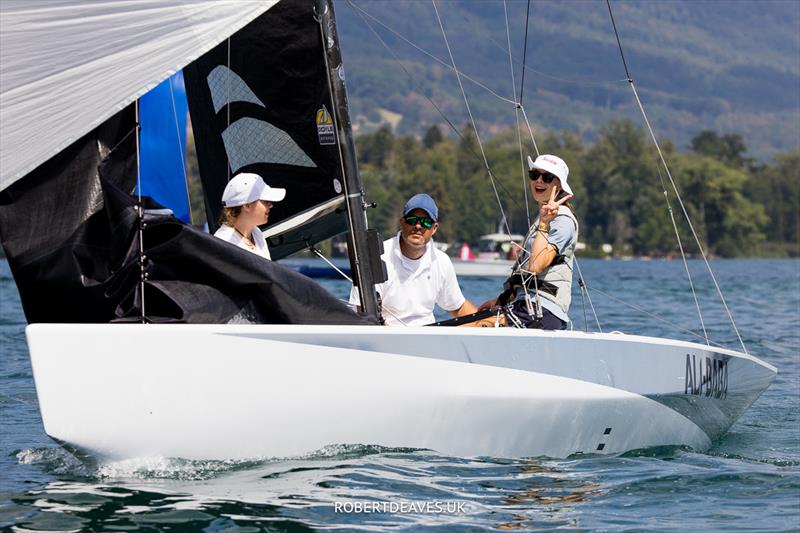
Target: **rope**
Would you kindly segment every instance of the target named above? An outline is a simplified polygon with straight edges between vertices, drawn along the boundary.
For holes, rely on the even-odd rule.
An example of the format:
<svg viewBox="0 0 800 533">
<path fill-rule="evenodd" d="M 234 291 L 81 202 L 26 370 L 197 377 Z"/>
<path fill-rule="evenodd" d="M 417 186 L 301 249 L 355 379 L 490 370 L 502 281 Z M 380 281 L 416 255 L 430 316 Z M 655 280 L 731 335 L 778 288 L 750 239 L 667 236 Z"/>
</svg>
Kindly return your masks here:
<svg viewBox="0 0 800 533">
<path fill-rule="evenodd" d="M 744 353 L 747 354 L 748 352 L 732 314 L 727 304 L 708 260 L 707 255 L 702 245 L 679 193 L 676 185 L 650 123 L 640 99 L 633 80 L 630 76 L 622 48 L 621 41 L 618 34 L 611 9 L 610 0 L 606 0 L 617 40 L 626 74 L 628 81 L 645 124 L 658 153 L 660 159 L 688 225 L 694 238 L 722 304 L 729 318 Z"/>
<path fill-rule="evenodd" d="M 458 82 L 467 110 L 481 153 L 486 170 L 491 182 L 492 186 L 503 220 L 507 233 L 510 239 L 511 232 L 496 186 L 494 177 L 490 168 L 480 136 L 462 83 L 460 74 L 456 67 L 455 61 L 452 52 L 435 0 L 431 0 L 445 43 L 448 53 L 457 77 Z"/>
</svg>

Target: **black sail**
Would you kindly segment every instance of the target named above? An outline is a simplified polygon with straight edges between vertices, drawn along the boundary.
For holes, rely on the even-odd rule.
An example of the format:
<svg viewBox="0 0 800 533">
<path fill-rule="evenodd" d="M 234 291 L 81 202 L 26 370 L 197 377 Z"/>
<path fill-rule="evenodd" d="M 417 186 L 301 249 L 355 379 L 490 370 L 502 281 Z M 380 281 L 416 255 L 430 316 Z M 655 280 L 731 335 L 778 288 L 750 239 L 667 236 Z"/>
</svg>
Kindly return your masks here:
<svg viewBox="0 0 800 533">
<path fill-rule="evenodd" d="M 347 231 L 340 160 L 331 114 L 332 106 L 326 75 L 320 30 L 314 15 L 314 3 L 306 0 L 284 0 L 184 69 L 188 99 L 210 227 L 215 229 L 221 208 L 221 196 L 229 177 L 240 172 L 257 172 L 271 186 L 287 188 L 286 199 L 273 205 L 267 230 L 272 258 L 279 259 L 313 244 Z"/>
<path fill-rule="evenodd" d="M 147 198 L 142 198 L 144 226 L 140 233 L 139 199 L 131 194 L 136 181 L 136 154 L 134 108 L 129 106 L 0 193 L 0 239 L 17 285 L 28 323 L 47 322 L 75 323 L 140 322 L 144 314 L 147 322 L 186 323 L 370 324 L 375 322 L 358 315 L 311 279 L 187 225 Z M 142 284 L 142 263 L 146 277 Z M 145 254 L 140 254 L 140 238 Z"/>
<path fill-rule="evenodd" d="M 132 196 L 137 179 L 135 104 L 117 113 L 0 193 L 0 239 L 19 290 L 27 322 L 128 322 L 326 324 L 375 324 L 377 319 L 362 317 L 310 279 L 185 224 L 150 199 Z M 270 226 L 279 230 L 269 245 L 275 259 L 344 231 L 346 222 L 340 161 L 330 112 L 330 101 L 319 32 L 310 1 L 284 0 L 230 38 L 230 63 L 225 42 L 185 68 L 191 113 L 209 211 L 215 218 L 229 170 L 261 173 L 272 186 L 288 188 L 287 199 L 273 207 Z"/>
</svg>

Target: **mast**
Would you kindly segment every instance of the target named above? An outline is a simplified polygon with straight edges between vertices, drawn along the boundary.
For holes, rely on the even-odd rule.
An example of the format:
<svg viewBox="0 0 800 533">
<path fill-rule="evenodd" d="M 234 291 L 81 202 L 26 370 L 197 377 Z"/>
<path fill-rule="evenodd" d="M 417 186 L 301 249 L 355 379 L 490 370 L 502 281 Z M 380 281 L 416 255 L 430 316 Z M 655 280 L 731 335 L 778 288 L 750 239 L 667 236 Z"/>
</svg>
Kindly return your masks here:
<svg viewBox="0 0 800 533">
<path fill-rule="evenodd" d="M 316 0 L 316 15 L 320 25 L 328 82 L 332 100 L 332 115 L 338 138 L 337 145 L 339 149 L 349 225 L 348 244 L 354 281 L 359 288 L 361 308 L 368 316 L 380 319 L 379 307 L 374 287 L 375 283 L 385 281 L 385 269 L 381 269 L 380 254 L 380 243 L 375 232 L 368 233 L 363 192 L 357 163 L 354 139 L 349 115 L 343 67 L 334 16 L 332 0 Z"/>
</svg>

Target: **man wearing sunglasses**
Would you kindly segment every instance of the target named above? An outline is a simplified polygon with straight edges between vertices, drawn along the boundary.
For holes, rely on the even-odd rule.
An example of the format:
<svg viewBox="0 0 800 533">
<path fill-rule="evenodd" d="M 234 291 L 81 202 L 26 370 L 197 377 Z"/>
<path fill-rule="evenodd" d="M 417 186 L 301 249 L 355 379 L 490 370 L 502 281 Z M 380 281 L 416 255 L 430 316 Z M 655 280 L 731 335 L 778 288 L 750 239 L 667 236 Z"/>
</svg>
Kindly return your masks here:
<svg viewBox="0 0 800 533">
<path fill-rule="evenodd" d="M 456 317 L 473 313 L 478 309 L 464 297 L 459 287 L 451 260 L 446 254 L 433 246 L 432 239 L 438 228 L 439 211 L 434 201 L 428 194 L 416 194 L 406 202 L 400 221 L 400 230 L 396 236 L 385 241 L 383 259 L 387 267 L 388 281 L 375 286 L 381 297 L 384 318 L 389 325 L 421 326 L 435 322 L 433 311 L 436 305 L 449 312 L 451 316 Z M 359 303 L 358 289 L 354 287 L 351 292 L 350 303 Z"/>
</svg>

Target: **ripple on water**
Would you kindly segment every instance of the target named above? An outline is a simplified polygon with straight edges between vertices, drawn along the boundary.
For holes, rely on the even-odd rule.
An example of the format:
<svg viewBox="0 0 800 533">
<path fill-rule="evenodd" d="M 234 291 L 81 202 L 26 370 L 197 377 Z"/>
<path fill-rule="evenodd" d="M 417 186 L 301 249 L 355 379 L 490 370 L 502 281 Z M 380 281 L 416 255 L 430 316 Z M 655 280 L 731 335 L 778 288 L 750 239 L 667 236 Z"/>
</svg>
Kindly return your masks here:
<svg viewBox="0 0 800 533">
<path fill-rule="evenodd" d="M 0 498 L 0 526 L 32 530 L 257 530 L 270 529 L 302 531 L 320 527 L 369 530 L 438 528 L 444 531 L 478 529 L 685 530 L 730 529 L 780 530 L 797 529 L 800 512 L 799 403 L 800 367 L 796 286 L 771 289 L 767 284 L 757 290 L 771 290 L 777 316 L 771 317 L 734 293 L 729 302 L 750 349 L 780 368 L 778 379 L 719 443 L 703 454 L 679 446 L 636 450 L 620 456 L 582 456 L 564 460 L 451 457 L 427 450 L 354 445 L 332 445 L 302 457 L 256 459 L 249 461 L 193 461 L 151 457 L 88 466 L 60 448 L 50 445 L 42 430 L 25 345 L 23 320 L 14 286 L 0 279 L 0 302 L 16 301 L 16 314 L 0 310 L 0 342 L 4 351 L 0 371 L 0 419 L 0 433 L 0 486 L 6 491 Z M 693 303 L 661 276 L 635 274 L 641 263 L 581 262 L 588 281 L 613 280 L 620 267 L 630 281 L 602 288 L 628 293 L 616 295 L 635 303 L 642 293 L 653 311 L 678 323 L 696 327 L 686 310 L 693 312 Z M 427 502 L 435 499 L 465 503 L 467 508 L 458 514 L 390 513 L 345 513 L 334 510 L 337 502 Z M 670 328 L 619 305 L 595 301 L 604 326 L 636 333 L 674 335 Z M 714 338 L 735 347 L 737 342 L 724 311 L 712 306 L 706 319 Z M 497 280 L 463 283 L 464 295 L 476 302 L 496 294 Z M 722 262 L 720 281 L 726 288 L 743 270 L 734 262 Z M 777 279 L 800 263 L 774 263 Z M 641 284 L 662 283 L 658 291 L 640 292 Z M 681 263 L 654 265 L 661 272 L 682 267 Z M 666 297 L 662 308 L 654 296 L 663 289 Z M 752 287 L 741 285 L 739 296 L 749 297 Z M 698 293 L 710 303 L 714 291 L 702 290 Z"/>
</svg>

